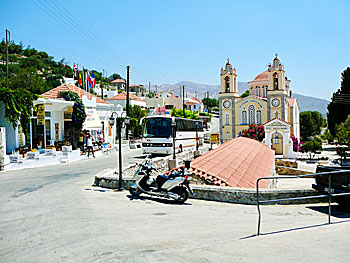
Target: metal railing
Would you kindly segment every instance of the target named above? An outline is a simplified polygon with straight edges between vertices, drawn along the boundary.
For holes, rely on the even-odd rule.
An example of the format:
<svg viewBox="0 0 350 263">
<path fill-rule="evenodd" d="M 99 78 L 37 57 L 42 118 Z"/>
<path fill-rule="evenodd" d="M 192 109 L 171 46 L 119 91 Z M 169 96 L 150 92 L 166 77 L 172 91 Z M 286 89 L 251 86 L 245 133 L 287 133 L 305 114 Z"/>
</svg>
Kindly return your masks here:
<svg viewBox="0 0 350 263">
<path fill-rule="evenodd" d="M 260 204 L 269 203 L 273 203 L 286 201 L 293 200 L 297 200 L 312 199 L 328 197 L 328 224 L 331 224 L 331 207 L 332 197 L 350 195 L 350 192 L 338 193 L 334 194 L 332 188 L 332 175 L 346 173 L 350 173 L 350 171 L 344 170 L 337 170 L 339 171 L 325 172 L 305 175 L 287 176 L 280 176 L 264 177 L 258 178 L 256 183 L 257 197 L 258 220 L 258 224 L 257 235 L 260 235 L 261 217 Z M 328 190 L 327 194 L 298 197 L 288 198 L 265 200 L 260 201 L 259 196 L 259 182 L 262 180 L 284 179 L 303 178 L 308 178 L 317 176 L 318 175 L 328 175 L 328 187 L 324 188 L 326 192 Z"/>
</svg>

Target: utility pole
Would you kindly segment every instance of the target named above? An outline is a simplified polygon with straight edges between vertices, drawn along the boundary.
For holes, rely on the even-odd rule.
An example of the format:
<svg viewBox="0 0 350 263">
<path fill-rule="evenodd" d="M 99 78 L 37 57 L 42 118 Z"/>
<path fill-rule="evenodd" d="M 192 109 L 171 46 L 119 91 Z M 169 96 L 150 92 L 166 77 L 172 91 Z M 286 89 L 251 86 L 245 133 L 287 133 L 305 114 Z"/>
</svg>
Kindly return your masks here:
<svg viewBox="0 0 350 263">
<path fill-rule="evenodd" d="M 8 44 L 10 41 L 10 30 L 9 32 L 6 28 L 6 86 L 8 90 Z"/>
<path fill-rule="evenodd" d="M 185 91 L 185 86 L 184 85 L 182 86 L 183 92 L 182 90 L 183 98 L 183 117 L 185 118 L 186 117 L 185 114 L 185 100 L 184 93 L 185 95 L 184 89 Z"/>
<path fill-rule="evenodd" d="M 182 96 L 182 87 L 180 85 L 180 99 Z"/>
<path fill-rule="evenodd" d="M 155 85 L 156 87 L 156 94 L 157 92 L 157 85 Z"/>
<path fill-rule="evenodd" d="M 149 95 L 151 92 L 151 83 L 149 81 Z"/>
<path fill-rule="evenodd" d="M 197 100 L 197 94 L 195 89 L 195 97 Z"/>
<path fill-rule="evenodd" d="M 101 91 L 102 99 L 104 99 L 103 88 L 103 82 L 104 74 L 104 70 L 103 68 L 103 72 L 101 80 Z"/>
<path fill-rule="evenodd" d="M 127 83 L 126 90 L 127 88 L 126 104 L 126 109 L 127 117 L 129 117 L 129 72 L 130 66 L 127 66 L 127 81 L 126 85 Z M 126 125 L 126 140 L 128 140 L 128 125 Z"/>
</svg>

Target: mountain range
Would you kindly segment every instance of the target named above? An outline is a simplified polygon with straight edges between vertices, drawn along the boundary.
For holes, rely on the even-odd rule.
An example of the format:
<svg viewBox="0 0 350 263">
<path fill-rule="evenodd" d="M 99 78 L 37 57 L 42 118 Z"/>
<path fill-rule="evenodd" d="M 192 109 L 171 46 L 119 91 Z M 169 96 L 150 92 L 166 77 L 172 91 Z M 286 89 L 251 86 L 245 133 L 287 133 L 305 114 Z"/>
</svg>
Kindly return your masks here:
<svg viewBox="0 0 350 263">
<path fill-rule="evenodd" d="M 175 84 L 162 84 L 159 88 L 158 86 L 158 91 L 172 91 L 175 95 L 180 96 L 180 87 L 185 86 L 185 93 L 187 97 L 192 97 L 197 96 L 197 98 L 204 98 L 207 91 L 209 92 L 209 98 L 217 98 L 220 90 L 220 85 L 208 85 L 194 82 L 186 81 L 182 81 Z M 326 116 L 327 110 L 327 105 L 329 102 L 327 100 L 309 96 L 301 95 L 302 94 L 293 93 L 291 96 L 297 98 L 300 108 L 300 112 L 307 111 L 317 111 Z M 238 82 L 238 91 L 240 95 L 249 88 L 248 82 Z"/>
</svg>

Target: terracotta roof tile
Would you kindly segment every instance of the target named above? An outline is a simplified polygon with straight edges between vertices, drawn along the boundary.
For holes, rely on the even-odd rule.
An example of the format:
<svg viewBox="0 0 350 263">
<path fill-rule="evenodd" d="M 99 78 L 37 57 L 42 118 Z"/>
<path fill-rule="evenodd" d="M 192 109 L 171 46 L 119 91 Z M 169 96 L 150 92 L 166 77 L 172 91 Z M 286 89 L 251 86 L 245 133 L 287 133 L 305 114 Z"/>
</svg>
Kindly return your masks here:
<svg viewBox="0 0 350 263">
<path fill-rule="evenodd" d="M 126 92 L 122 92 L 111 98 L 108 100 L 126 100 L 127 95 Z M 134 95 L 135 94 L 129 93 L 129 99 L 132 100 L 136 100 L 143 101 L 143 100 Z"/>
<path fill-rule="evenodd" d="M 272 121 L 277 119 L 286 124 L 290 125 L 291 124 L 286 121 L 280 118 L 275 118 L 273 119 L 272 119 L 263 124 L 264 125 L 268 124 L 268 123 L 272 122 Z"/>
<path fill-rule="evenodd" d="M 125 83 L 125 80 L 121 79 L 118 79 L 114 80 L 110 82 L 111 84 L 116 83 Z"/>
<path fill-rule="evenodd" d="M 261 82 L 268 81 L 268 70 L 265 71 L 261 73 L 252 81 L 250 82 Z"/>
<path fill-rule="evenodd" d="M 98 103 L 111 104 L 106 101 L 74 85 L 68 84 L 64 84 L 62 85 L 57 87 L 46 92 L 40 95 L 43 97 L 50 99 L 54 99 L 61 98 L 60 93 L 60 92 L 65 91 L 69 91 L 76 92 L 80 97 L 81 98 L 85 95 L 89 98 L 96 98 L 96 102 Z"/>
<path fill-rule="evenodd" d="M 251 188 L 255 188 L 256 180 L 260 177 L 270 176 L 272 170 L 274 159 L 274 151 L 270 149 L 265 145 L 255 140 L 241 137 L 230 140 L 226 142 L 216 149 L 209 152 L 199 157 L 191 162 L 191 167 L 195 172 L 202 171 L 198 175 L 202 178 L 211 181 L 218 185 L 225 185 L 233 187 Z M 268 187 L 268 181 L 261 181 L 261 187 Z"/>
<path fill-rule="evenodd" d="M 289 103 L 291 106 L 295 106 L 294 105 L 296 101 L 296 98 L 289 98 Z"/>
</svg>

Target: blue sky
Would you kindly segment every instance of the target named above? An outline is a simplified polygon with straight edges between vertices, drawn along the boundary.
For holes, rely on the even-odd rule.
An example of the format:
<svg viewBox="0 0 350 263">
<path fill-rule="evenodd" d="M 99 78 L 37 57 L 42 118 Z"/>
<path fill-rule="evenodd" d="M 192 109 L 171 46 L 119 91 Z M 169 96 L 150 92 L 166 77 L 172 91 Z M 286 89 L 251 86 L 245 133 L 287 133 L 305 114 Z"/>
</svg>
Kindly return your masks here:
<svg viewBox="0 0 350 263">
<path fill-rule="evenodd" d="M 266 65 L 271 62 L 276 52 L 285 66 L 287 77 L 292 80 L 292 92 L 328 99 L 340 84 L 340 74 L 350 63 L 350 21 L 347 16 L 350 9 L 350 1 L 233 1 L 197 1 L 193 0 L 155 1 L 151 0 L 139 1 L 111 1 L 21 0 L 1 0 L 0 5 L 2 12 L 0 19 L 1 36 L 5 38 L 5 28 L 9 29 L 15 42 L 21 41 L 25 44 L 47 52 L 58 60 L 64 57 L 68 64 L 75 62 L 83 66 L 101 71 L 105 69 L 108 74 L 116 72 L 125 77 L 126 65 L 131 65 L 131 83 L 173 84 L 185 80 L 208 84 L 219 84 L 219 71 L 228 57 L 238 71 L 238 81 L 249 81 L 266 69 Z"/>
</svg>

